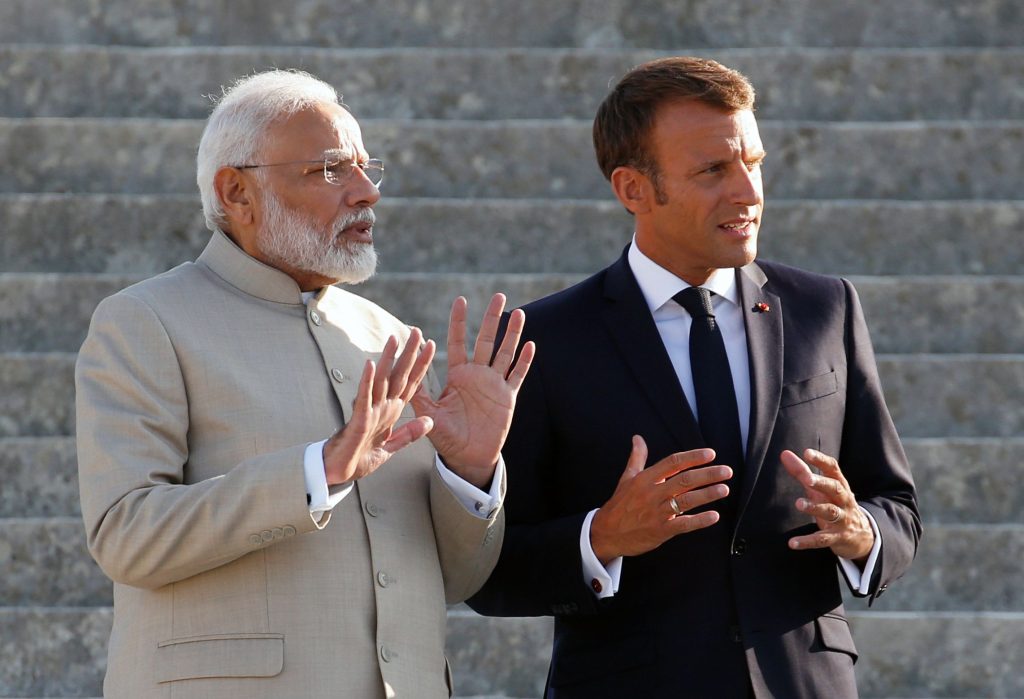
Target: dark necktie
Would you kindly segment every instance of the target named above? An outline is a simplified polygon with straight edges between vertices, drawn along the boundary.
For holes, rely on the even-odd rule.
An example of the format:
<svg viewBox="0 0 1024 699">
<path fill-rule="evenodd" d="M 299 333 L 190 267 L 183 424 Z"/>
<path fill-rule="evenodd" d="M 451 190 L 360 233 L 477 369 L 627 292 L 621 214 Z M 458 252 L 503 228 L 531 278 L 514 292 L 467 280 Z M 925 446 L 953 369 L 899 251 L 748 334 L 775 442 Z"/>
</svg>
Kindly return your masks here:
<svg viewBox="0 0 1024 699">
<path fill-rule="evenodd" d="M 691 315 L 692 323 L 689 338 L 690 361 L 696 397 L 699 426 L 706 444 L 717 452 L 715 462 L 729 465 L 737 475 L 743 464 L 743 450 L 736 397 L 724 341 L 712 308 L 710 291 L 701 287 L 689 287 L 672 297 Z"/>
</svg>

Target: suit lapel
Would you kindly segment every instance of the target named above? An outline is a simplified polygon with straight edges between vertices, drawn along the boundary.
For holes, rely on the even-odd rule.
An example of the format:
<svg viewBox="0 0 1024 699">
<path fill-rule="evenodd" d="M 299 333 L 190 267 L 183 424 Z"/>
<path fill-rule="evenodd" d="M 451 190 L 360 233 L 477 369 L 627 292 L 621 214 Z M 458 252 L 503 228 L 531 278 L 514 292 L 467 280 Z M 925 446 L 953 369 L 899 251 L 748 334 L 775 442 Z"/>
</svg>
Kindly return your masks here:
<svg viewBox="0 0 1024 699">
<path fill-rule="evenodd" d="M 662 417 L 668 430 L 679 444 L 688 449 L 704 444 L 698 426 L 671 363 L 646 302 L 624 255 L 606 270 L 604 285 L 603 319 L 614 346 L 638 384 L 641 391 L 655 407 L 655 412 Z"/>
<path fill-rule="evenodd" d="M 742 479 L 737 522 L 741 519 L 760 473 L 777 416 L 783 376 L 783 319 L 781 298 L 764 288 L 768 278 L 755 262 L 736 271 L 746 331 L 751 391 L 751 410 L 748 434 L 745 466 Z M 758 304 L 764 304 L 760 310 L 755 310 Z"/>
</svg>

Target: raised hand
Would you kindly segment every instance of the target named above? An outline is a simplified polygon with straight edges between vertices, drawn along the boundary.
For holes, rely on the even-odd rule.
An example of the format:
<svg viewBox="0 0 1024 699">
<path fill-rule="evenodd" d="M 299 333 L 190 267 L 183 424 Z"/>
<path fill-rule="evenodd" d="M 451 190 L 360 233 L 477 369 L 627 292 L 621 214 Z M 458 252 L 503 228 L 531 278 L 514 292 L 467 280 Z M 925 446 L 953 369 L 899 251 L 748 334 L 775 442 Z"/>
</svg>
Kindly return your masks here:
<svg viewBox="0 0 1024 699">
<path fill-rule="evenodd" d="M 711 526 L 719 520 L 719 513 L 710 510 L 692 515 L 684 514 L 690 510 L 726 497 L 730 488 L 721 482 L 732 477 L 732 469 L 724 465 L 702 466 L 714 460 L 715 452 L 706 448 L 674 453 L 644 470 L 648 452 L 645 441 L 639 436 L 634 436 L 630 455 L 625 469 L 612 496 L 596 513 L 591 523 L 591 547 L 602 565 L 606 565 L 615 558 L 642 554 L 654 549 L 677 535 Z"/>
<path fill-rule="evenodd" d="M 788 450 L 782 452 L 781 461 L 787 472 L 804 487 L 805 497 L 797 499 L 795 505 L 798 510 L 814 518 L 819 530 L 813 534 L 794 537 L 789 540 L 789 546 L 794 549 L 810 549 L 829 548 L 838 556 L 856 562 L 863 562 L 871 551 L 874 541 L 874 534 L 867 517 L 859 507 L 850 486 L 842 472 L 836 459 L 815 450 L 806 449 L 803 460 L 793 452 Z M 810 466 L 820 469 L 820 475 L 813 472 Z"/>
<path fill-rule="evenodd" d="M 414 327 L 397 362 L 395 358 L 399 343 L 394 336 L 389 337 L 377 365 L 368 360 L 364 366 L 350 419 L 325 443 L 323 453 L 328 485 L 334 485 L 362 478 L 376 470 L 396 452 L 429 432 L 433 426 L 430 417 L 417 417 L 397 429 L 393 429 L 403 410 L 420 386 L 434 356 L 435 348 L 433 340 L 422 345 L 422 332 Z"/>
<path fill-rule="evenodd" d="M 437 400 L 432 399 L 423 386 L 413 398 L 412 403 L 417 415 L 432 418 L 434 426 L 428 437 L 448 468 L 475 486 L 486 489 L 490 483 L 511 422 L 517 394 L 529 369 L 535 350 L 534 342 L 525 343 L 516 359 L 515 354 L 525 322 L 525 313 L 517 309 L 511 313 L 505 335 L 497 353 L 493 352 L 500 320 L 506 297 L 500 293 L 493 296 L 485 312 L 471 358 L 466 347 L 467 300 L 459 296 L 452 305 L 448 334 L 448 359 L 447 382 Z"/>
</svg>

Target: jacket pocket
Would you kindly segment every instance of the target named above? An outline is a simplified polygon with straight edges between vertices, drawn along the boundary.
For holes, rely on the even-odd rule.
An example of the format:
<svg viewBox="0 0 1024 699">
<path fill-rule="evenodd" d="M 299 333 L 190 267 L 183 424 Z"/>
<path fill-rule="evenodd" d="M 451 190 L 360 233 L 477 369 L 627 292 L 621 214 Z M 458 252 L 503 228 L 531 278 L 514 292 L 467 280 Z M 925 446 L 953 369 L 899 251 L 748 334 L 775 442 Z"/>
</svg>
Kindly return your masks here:
<svg viewBox="0 0 1024 699">
<path fill-rule="evenodd" d="M 780 399 L 780 409 L 817 399 L 838 392 L 838 380 L 834 369 L 826 373 L 803 380 L 789 383 L 783 386 Z"/>
<path fill-rule="evenodd" d="M 283 668 L 283 654 L 284 638 L 283 634 L 261 633 L 238 633 L 197 636 L 166 640 L 157 645 L 157 681 L 162 683 L 188 679 L 210 678 L 271 677 L 280 674 Z"/>
<path fill-rule="evenodd" d="M 854 662 L 858 659 L 858 655 L 848 621 L 844 617 L 831 614 L 826 614 L 816 619 L 815 623 L 819 639 L 823 647 L 828 650 L 842 652 L 850 655 Z"/>
</svg>

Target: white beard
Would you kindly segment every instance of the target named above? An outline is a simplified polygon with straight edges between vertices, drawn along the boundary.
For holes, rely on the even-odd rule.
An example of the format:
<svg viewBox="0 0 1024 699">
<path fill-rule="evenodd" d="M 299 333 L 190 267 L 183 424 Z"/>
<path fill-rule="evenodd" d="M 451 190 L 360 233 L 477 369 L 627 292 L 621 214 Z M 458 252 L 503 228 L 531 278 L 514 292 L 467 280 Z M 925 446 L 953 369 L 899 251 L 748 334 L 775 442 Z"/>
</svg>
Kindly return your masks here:
<svg viewBox="0 0 1024 699">
<path fill-rule="evenodd" d="M 353 242 L 337 237 L 341 231 L 357 223 L 375 223 L 375 215 L 369 207 L 356 210 L 334 221 L 328 231 L 317 230 L 316 224 L 299 212 L 287 209 L 271 190 L 264 188 L 265 204 L 265 222 L 258 234 L 259 251 L 272 263 L 284 265 L 302 272 L 315 274 L 348 284 L 358 284 L 372 277 L 376 270 L 378 259 L 373 243 Z"/>
</svg>

